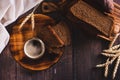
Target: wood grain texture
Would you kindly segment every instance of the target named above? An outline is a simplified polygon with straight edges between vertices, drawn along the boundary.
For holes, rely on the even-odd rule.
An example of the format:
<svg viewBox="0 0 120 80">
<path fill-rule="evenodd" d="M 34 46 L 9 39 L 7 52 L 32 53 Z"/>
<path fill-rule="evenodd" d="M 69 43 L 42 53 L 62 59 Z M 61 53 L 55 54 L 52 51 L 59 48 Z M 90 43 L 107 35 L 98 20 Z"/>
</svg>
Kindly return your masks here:
<svg viewBox="0 0 120 80">
<path fill-rule="evenodd" d="M 9 47 L 6 48 L 0 57 L 0 80 L 24 80 L 34 80 L 32 79 L 39 80 L 111 80 L 111 78 L 104 78 L 103 73 L 103 69 L 96 69 L 95 66 L 96 64 L 104 62 L 103 60 L 106 59 L 102 56 L 100 56 L 100 52 L 107 47 L 106 41 L 101 40 L 101 39 L 90 37 L 85 34 L 78 29 L 80 28 L 74 28 L 70 31 L 72 31 L 72 42 L 71 46 L 66 47 L 65 53 L 64 54 L 59 62 L 54 65 L 50 68 L 44 71 L 33 72 L 26 70 L 16 63 L 13 59 L 10 54 Z M 119 70 L 117 74 L 117 79 L 115 80 L 120 80 L 119 78 L 120 72 Z M 70 25 L 73 26 L 73 24 Z"/>
<path fill-rule="evenodd" d="M 103 63 L 105 59 L 106 58 L 100 55 L 100 54 L 103 49 L 107 48 L 108 42 L 105 41 L 101 39 L 93 37 L 91 37 L 84 33 L 82 31 L 80 28 L 75 26 L 75 24 L 68 22 L 70 27 L 71 27 L 72 38 L 72 42 L 70 46 L 66 47 L 66 49 L 63 56 L 62 57 L 59 62 L 54 65 L 50 68 L 44 71 L 33 72 L 26 70 L 19 65 L 15 62 L 11 55 L 11 53 L 9 49 L 9 44 L 6 48 L 2 53 L 0 56 L 0 80 L 111 80 L 111 79 L 110 75 L 108 78 L 104 78 L 103 73 L 104 69 L 103 68 L 99 69 L 95 68 L 95 65 L 99 63 Z M 119 69 L 117 74 L 115 80 L 120 80 L 120 69 Z M 83 23 L 78 23 L 82 25 L 80 26 L 88 27 L 88 25 L 84 25 Z M 117 42 L 118 44 L 120 41 L 120 36 Z M 120 2 L 120 0 L 115 0 L 118 2 Z M 112 67 L 111 70 L 109 71 L 112 71 Z M 10 32 L 10 29 L 9 30 Z"/>
</svg>

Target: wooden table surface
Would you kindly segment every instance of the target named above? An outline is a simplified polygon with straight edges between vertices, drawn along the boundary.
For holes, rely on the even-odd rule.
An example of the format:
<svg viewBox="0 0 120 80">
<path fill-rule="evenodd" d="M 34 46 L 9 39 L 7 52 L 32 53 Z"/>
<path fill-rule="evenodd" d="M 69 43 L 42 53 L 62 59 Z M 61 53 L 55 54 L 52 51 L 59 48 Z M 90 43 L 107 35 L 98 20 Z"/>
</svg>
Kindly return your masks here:
<svg viewBox="0 0 120 80">
<path fill-rule="evenodd" d="M 9 45 L 7 46 L 0 56 L 0 80 L 111 80 L 111 77 L 113 68 L 111 67 L 108 78 L 104 78 L 104 68 L 95 68 L 96 65 L 100 63 L 102 63 L 107 59 L 99 54 L 103 51 L 103 49 L 107 48 L 108 44 L 109 43 L 99 38 L 95 37 L 89 37 L 89 35 L 85 34 L 80 29 L 79 27 L 75 27 L 75 26 L 70 24 L 68 25 L 72 27 L 71 30 L 71 36 L 72 41 L 70 46 L 67 46 L 63 55 L 59 62 L 54 65 L 50 68 L 46 70 L 42 71 L 35 72 L 26 70 L 23 68 L 17 63 L 16 63 L 14 59 L 12 58 L 11 53 L 9 49 Z M 120 69 L 118 69 L 117 78 L 116 76 L 115 80 L 120 80 Z M 120 42 L 120 37 L 117 42 L 117 43 Z M 80 23 L 81 25 L 87 27 L 87 26 Z M 117 1 L 119 0 L 115 0 Z"/>
</svg>

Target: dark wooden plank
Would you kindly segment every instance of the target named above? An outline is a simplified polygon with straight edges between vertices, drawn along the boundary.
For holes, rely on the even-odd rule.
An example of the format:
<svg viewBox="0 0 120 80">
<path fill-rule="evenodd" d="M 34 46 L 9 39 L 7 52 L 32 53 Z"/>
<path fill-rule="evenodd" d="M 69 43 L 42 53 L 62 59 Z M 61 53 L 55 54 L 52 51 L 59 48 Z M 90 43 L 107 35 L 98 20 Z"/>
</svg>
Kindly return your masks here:
<svg viewBox="0 0 120 80">
<path fill-rule="evenodd" d="M 101 69 L 97 69 L 95 68 L 96 64 L 100 63 L 100 62 L 104 59 L 100 57 L 100 54 L 103 48 L 106 48 L 104 47 L 108 44 L 104 44 L 105 42 L 101 40 L 97 39 L 94 37 L 90 37 L 82 32 L 81 31 L 79 28 L 77 28 L 73 30 L 73 37 L 74 35 L 73 39 L 74 37 L 73 41 L 74 39 L 73 44 L 73 57 L 74 73 L 74 80 L 104 80 L 103 74 L 103 70 Z M 81 26 L 88 27 L 86 26 L 85 26 L 81 24 Z"/>
<path fill-rule="evenodd" d="M 7 79 L 12 80 L 16 80 L 16 63 L 13 59 L 10 53 L 8 45 L 5 50 L 4 50 L 0 56 L 0 80 L 9 80 Z"/>
<path fill-rule="evenodd" d="M 27 70 L 22 67 L 18 64 L 17 63 L 16 69 L 17 67 L 16 76 L 17 76 L 16 80 L 24 80 L 22 79 L 27 80 L 44 80 L 44 71 L 33 71 Z"/>
<path fill-rule="evenodd" d="M 45 79 L 43 80 L 53 80 L 54 76 L 53 75 L 53 68 L 51 66 L 51 68 L 44 71 L 45 73 L 44 74 L 45 76 L 44 77 Z"/>
<path fill-rule="evenodd" d="M 32 80 L 45 80 L 45 75 L 44 71 L 39 71 L 37 72 L 33 72 L 32 75 Z M 27 78 L 27 80 L 28 80 L 28 79 Z"/>
<path fill-rule="evenodd" d="M 72 63 L 72 50 L 71 46 L 67 47 L 66 47 L 65 51 L 60 61 L 55 65 L 54 65 L 52 69 L 53 73 L 53 80 L 73 80 L 73 76 Z"/>
</svg>

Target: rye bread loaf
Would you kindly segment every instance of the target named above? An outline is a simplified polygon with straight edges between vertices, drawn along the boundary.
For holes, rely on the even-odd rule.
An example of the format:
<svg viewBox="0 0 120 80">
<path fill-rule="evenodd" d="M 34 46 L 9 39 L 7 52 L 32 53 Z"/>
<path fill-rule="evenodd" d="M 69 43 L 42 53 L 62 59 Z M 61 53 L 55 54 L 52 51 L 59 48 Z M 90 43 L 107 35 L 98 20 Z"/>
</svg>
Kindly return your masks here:
<svg viewBox="0 0 120 80">
<path fill-rule="evenodd" d="M 81 20 L 91 25 L 93 26 L 91 27 L 93 27 L 104 34 L 105 36 L 109 36 L 109 33 L 113 24 L 113 20 L 111 18 L 95 9 L 95 8 L 92 7 L 85 2 L 81 0 L 80 0 L 74 4 L 70 7 L 70 13 L 72 13 L 68 15 L 68 18 L 72 20 L 73 20 L 73 18 L 75 18 L 74 21 L 74 23 L 77 19 L 77 23 L 80 19 Z"/>
</svg>

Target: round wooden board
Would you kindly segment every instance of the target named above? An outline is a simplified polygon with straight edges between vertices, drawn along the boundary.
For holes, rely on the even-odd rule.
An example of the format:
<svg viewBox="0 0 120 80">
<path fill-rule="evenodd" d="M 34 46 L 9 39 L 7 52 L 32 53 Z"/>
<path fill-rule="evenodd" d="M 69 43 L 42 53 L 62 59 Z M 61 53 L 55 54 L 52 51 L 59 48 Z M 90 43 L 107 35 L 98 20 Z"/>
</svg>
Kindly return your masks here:
<svg viewBox="0 0 120 80">
<path fill-rule="evenodd" d="M 20 19 L 14 27 L 13 27 L 11 36 L 10 41 L 10 47 L 11 53 L 14 59 L 23 67 L 30 70 L 35 70 L 35 71 L 39 70 L 43 70 L 48 68 L 50 67 L 58 61 L 62 55 L 64 51 L 64 47 L 62 45 L 63 45 L 61 41 L 60 41 L 58 36 L 56 35 L 54 31 L 52 33 L 52 30 L 48 30 L 50 25 L 54 24 L 54 20 L 47 16 L 40 14 L 36 14 L 34 15 L 35 17 L 35 29 L 33 32 L 31 29 L 31 20 L 28 20 L 23 27 L 22 30 L 19 30 L 19 27 L 21 23 L 24 18 Z M 27 57 L 24 53 L 24 45 L 26 41 L 34 37 L 37 37 L 41 39 L 42 39 L 45 44 L 46 49 L 45 53 L 42 58 L 41 58 L 34 60 Z M 54 41 L 50 43 L 52 44 L 49 44 L 51 39 L 52 40 L 56 40 Z M 63 47 L 54 47 L 56 46 L 61 46 Z M 44 32 L 45 32 L 45 34 L 41 33 Z M 39 28 L 42 27 L 44 28 Z M 52 43 L 54 42 L 54 44 Z M 42 31 L 43 30 L 45 31 Z M 49 31 L 46 31 L 47 30 Z M 48 32 L 50 33 L 47 33 Z"/>
</svg>

